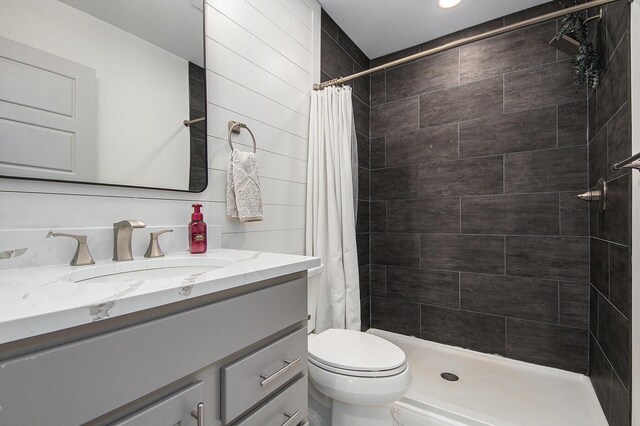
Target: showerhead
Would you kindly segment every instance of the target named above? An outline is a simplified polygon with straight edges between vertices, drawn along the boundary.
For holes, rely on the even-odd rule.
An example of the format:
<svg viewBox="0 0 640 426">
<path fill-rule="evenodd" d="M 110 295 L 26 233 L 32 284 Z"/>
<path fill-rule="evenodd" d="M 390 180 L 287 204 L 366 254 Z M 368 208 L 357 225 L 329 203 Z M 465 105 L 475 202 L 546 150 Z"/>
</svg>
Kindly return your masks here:
<svg viewBox="0 0 640 426">
<path fill-rule="evenodd" d="M 551 46 L 571 56 L 577 54 L 580 43 L 569 35 L 563 35 L 559 37 L 553 37 L 549 44 Z"/>
<path fill-rule="evenodd" d="M 577 54 L 580 44 L 574 36 L 574 33 L 567 33 L 569 34 L 556 35 L 549 43 L 549 45 L 569 55 L 569 56 L 573 56 Z M 599 20 L 603 19 L 603 12 L 601 8 L 597 14 L 585 19 L 583 22 L 585 25 L 592 21 Z M 594 26 L 594 31 L 598 31 L 598 25 Z"/>
</svg>

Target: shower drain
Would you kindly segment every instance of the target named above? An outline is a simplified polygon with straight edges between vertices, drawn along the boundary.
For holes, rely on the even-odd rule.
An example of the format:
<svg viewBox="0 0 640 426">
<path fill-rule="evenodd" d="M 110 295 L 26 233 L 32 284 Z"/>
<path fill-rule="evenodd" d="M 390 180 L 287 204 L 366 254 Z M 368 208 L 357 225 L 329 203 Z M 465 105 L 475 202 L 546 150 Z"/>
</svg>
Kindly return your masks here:
<svg viewBox="0 0 640 426">
<path fill-rule="evenodd" d="M 444 380 L 451 381 L 458 381 L 459 379 L 459 377 L 455 374 L 448 372 L 444 372 L 440 375 Z"/>
</svg>

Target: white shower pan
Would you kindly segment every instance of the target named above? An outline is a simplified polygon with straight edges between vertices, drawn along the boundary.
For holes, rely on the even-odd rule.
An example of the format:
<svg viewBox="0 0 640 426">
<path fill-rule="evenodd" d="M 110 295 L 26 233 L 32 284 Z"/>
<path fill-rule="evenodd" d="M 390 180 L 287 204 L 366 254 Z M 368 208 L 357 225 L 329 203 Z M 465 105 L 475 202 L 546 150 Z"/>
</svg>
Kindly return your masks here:
<svg viewBox="0 0 640 426">
<path fill-rule="evenodd" d="M 588 377 L 583 375 L 472 351 L 379 330 L 372 329 L 367 332 L 383 337 L 403 349 L 413 372 L 413 382 L 406 397 L 391 406 L 395 426 L 577 426 L 607 426 L 607 422 Z M 440 375 L 444 372 L 453 373 L 460 377 L 458 381 L 446 381 Z"/>
</svg>

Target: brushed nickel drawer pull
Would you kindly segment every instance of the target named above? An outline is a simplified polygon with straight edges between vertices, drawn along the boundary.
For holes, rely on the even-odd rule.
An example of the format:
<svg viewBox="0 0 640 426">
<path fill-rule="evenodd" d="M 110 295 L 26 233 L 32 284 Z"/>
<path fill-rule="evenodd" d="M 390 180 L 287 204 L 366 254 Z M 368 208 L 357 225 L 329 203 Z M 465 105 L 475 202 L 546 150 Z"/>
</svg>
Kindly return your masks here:
<svg viewBox="0 0 640 426">
<path fill-rule="evenodd" d="M 205 425 L 204 420 L 204 403 L 200 402 L 197 406 L 197 411 L 195 410 L 191 412 L 191 416 L 197 420 L 197 426 L 203 426 Z"/>
<path fill-rule="evenodd" d="M 260 383 L 261 386 L 265 386 L 275 380 L 282 375 L 293 366 L 297 364 L 300 360 L 300 356 L 292 361 L 284 360 L 285 365 L 280 369 L 271 375 L 260 374 L 260 378 L 264 379 Z"/>
<path fill-rule="evenodd" d="M 300 410 L 299 410 L 292 414 L 290 414 L 286 412 L 284 414 L 287 418 L 288 416 L 288 420 L 284 422 L 281 426 L 288 426 L 294 423 L 292 423 L 300 413 Z"/>
</svg>

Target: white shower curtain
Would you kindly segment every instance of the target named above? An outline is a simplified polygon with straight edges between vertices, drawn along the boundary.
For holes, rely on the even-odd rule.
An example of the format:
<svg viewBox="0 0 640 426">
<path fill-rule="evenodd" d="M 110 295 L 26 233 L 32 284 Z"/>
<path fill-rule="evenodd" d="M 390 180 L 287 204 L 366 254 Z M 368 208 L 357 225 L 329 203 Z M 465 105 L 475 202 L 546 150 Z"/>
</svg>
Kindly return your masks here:
<svg viewBox="0 0 640 426">
<path fill-rule="evenodd" d="M 325 269 L 320 277 L 316 317 L 316 333 L 331 328 L 343 328 L 360 330 L 360 305 L 358 263 L 355 231 L 357 198 L 357 145 L 351 96 L 351 87 L 330 87 L 312 93 L 308 161 L 307 188 L 306 255 L 321 257 Z"/>
</svg>

